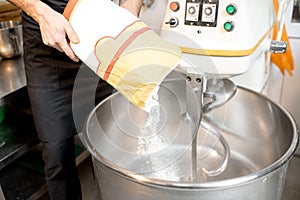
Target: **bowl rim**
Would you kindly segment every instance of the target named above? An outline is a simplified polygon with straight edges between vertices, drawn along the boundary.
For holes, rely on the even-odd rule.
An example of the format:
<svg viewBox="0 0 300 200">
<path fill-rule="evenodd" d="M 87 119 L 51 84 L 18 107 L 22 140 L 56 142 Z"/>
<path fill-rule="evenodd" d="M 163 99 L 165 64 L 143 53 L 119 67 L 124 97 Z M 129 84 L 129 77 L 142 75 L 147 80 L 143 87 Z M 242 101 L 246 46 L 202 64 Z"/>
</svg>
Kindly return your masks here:
<svg viewBox="0 0 300 200">
<path fill-rule="evenodd" d="M 83 132 L 80 136 L 83 143 L 87 149 L 95 159 L 106 167 L 114 172 L 139 184 L 146 185 L 153 187 L 163 187 L 181 189 L 186 190 L 191 189 L 195 190 L 196 189 L 218 189 L 231 188 L 236 187 L 240 185 L 244 185 L 248 183 L 264 177 L 268 175 L 282 167 L 287 166 L 288 162 L 296 151 L 299 141 L 299 131 L 295 120 L 291 114 L 282 106 L 273 101 L 264 95 L 256 92 L 244 87 L 238 86 L 238 89 L 257 95 L 278 107 L 287 117 L 291 123 L 291 127 L 293 131 L 293 137 L 290 145 L 285 154 L 284 154 L 277 160 L 267 167 L 250 174 L 238 177 L 227 179 L 215 181 L 203 182 L 180 182 L 164 180 L 153 178 L 127 170 L 111 162 L 101 155 L 93 148 L 88 136 L 88 123 L 93 116 L 97 109 L 109 99 L 116 95 L 119 95 L 119 93 L 112 94 L 99 103 L 89 114 L 85 124 Z"/>
</svg>

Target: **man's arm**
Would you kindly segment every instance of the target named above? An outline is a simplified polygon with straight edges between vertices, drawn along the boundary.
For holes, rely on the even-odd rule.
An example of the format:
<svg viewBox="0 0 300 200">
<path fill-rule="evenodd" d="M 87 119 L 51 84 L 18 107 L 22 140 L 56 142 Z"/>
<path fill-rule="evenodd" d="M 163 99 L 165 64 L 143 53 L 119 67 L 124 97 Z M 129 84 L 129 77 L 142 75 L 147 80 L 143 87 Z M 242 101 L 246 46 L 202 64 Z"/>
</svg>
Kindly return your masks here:
<svg viewBox="0 0 300 200">
<path fill-rule="evenodd" d="M 79 39 L 77 35 L 70 24 L 63 15 L 55 11 L 50 7 L 41 1 L 39 0 L 8 0 L 12 3 L 21 9 L 25 12 L 30 16 L 39 24 L 42 37 L 43 43 L 47 45 L 57 49 L 62 52 L 63 52 L 74 61 L 78 61 L 78 59 L 72 50 L 68 43 L 67 38 L 73 43 L 79 43 Z"/>
<path fill-rule="evenodd" d="M 124 0 L 126 1 L 122 2 L 120 6 L 126 9 L 136 16 L 140 16 L 139 15 L 142 5 L 142 0 Z"/>
<path fill-rule="evenodd" d="M 72 50 L 68 43 L 67 38 L 73 43 L 79 43 L 79 39 L 77 35 L 68 21 L 63 15 L 55 11 L 50 7 L 41 1 L 39 0 L 8 0 L 21 9 L 25 12 L 30 16 L 39 24 L 42 37 L 43 43 L 47 45 L 57 49 L 62 52 L 63 52 L 74 61 L 78 61 L 77 57 Z M 142 5 L 142 0 L 126 0 L 120 5 L 124 8 L 128 10 L 135 15 L 138 16 Z"/>
</svg>

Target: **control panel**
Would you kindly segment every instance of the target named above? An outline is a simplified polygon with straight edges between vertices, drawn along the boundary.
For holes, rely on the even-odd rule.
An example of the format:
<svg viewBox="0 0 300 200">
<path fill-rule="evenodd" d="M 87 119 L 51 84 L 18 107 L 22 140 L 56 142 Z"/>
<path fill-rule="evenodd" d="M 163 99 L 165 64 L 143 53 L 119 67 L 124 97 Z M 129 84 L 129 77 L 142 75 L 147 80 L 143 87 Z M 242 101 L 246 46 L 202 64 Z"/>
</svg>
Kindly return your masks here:
<svg viewBox="0 0 300 200">
<path fill-rule="evenodd" d="M 186 2 L 185 19 L 185 24 L 188 25 L 200 25 L 200 13 L 201 1 L 199 0 L 187 0 Z"/>
<path fill-rule="evenodd" d="M 218 11 L 219 0 L 188 0 L 186 1 L 185 20 L 185 24 L 188 25 L 207 26 L 216 27 L 217 23 L 217 19 Z"/>
<path fill-rule="evenodd" d="M 206 72 L 212 74 L 218 73 L 225 74 L 242 74 L 253 65 L 257 61 L 257 57 L 264 54 L 266 50 L 266 45 L 271 38 L 272 28 L 275 22 L 276 18 L 273 2 L 273 0 L 179 0 L 168 0 L 162 28 L 160 34 L 161 37 L 179 46 L 188 62 L 198 66 Z M 181 65 L 189 65 L 188 63 L 184 64 Z"/>
<path fill-rule="evenodd" d="M 180 2 L 175 0 L 169 4 L 169 8 L 173 13 L 184 12 L 184 25 L 192 26 L 213 27 L 217 27 L 217 23 L 219 18 L 223 17 L 225 16 L 219 16 L 220 3 L 219 0 L 185 0 L 185 5 L 182 5 L 183 2 L 181 0 Z M 225 11 L 228 16 L 234 16 L 237 12 L 238 8 L 234 3 L 230 3 L 226 5 Z M 230 20 L 225 22 L 221 25 L 225 31 L 230 32 L 234 29 L 235 25 L 233 21 Z M 170 25 L 171 28 L 178 27 L 180 19 L 174 16 L 169 19 L 170 20 L 165 23 Z"/>
</svg>

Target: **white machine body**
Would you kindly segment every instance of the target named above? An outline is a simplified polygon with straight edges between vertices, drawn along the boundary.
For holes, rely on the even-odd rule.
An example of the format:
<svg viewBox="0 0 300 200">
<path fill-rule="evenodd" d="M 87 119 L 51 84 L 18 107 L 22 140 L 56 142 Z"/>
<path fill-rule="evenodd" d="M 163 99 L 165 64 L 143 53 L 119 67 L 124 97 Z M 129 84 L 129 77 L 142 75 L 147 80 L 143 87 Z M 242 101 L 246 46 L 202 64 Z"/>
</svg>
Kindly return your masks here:
<svg viewBox="0 0 300 200">
<path fill-rule="evenodd" d="M 163 23 L 160 32 L 161 37 L 181 47 L 184 56 L 181 65 L 185 67 L 197 68 L 198 72 L 211 76 L 233 77 L 238 84 L 260 92 L 262 91 L 267 82 L 270 64 L 270 58 L 268 50 L 273 31 L 272 29 L 276 20 L 276 16 L 272 0 L 189 0 L 168 0 Z"/>
</svg>

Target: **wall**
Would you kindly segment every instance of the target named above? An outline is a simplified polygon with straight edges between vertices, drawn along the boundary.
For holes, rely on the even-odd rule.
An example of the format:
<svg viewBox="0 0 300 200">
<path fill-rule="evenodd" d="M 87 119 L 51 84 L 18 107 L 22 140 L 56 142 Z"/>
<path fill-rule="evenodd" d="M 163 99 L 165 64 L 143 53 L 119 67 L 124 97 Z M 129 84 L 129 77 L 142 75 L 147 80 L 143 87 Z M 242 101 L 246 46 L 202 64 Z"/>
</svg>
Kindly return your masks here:
<svg viewBox="0 0 300 200">
<path fill-rule="evenodd" d="M 286 26 L 294 59 L 294 64 L 295 68 L 293 72 L 293 76 L 285 75 L 284 77 L 283 90 L 281 98 L 281 102 L 280 102 L 294 117 L 299 128 L 300 126 L 300 103 L 299 105 L 300 99 L 300 22 L 295 23 L 294 21 L 293 24 L 291 18 L 292 20 L 293 1 L 291 1 L 290 5 L 287 11 L 285 18 Z M 298 148 L 298 150 L 297 154 L 299 154 L 300 156 L 300 148 Z M 298 0 L 294 2 L 299 2 Z"/>
</svg>

